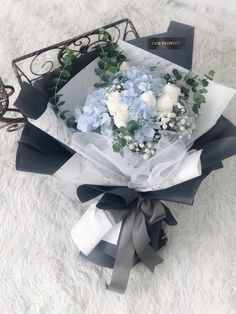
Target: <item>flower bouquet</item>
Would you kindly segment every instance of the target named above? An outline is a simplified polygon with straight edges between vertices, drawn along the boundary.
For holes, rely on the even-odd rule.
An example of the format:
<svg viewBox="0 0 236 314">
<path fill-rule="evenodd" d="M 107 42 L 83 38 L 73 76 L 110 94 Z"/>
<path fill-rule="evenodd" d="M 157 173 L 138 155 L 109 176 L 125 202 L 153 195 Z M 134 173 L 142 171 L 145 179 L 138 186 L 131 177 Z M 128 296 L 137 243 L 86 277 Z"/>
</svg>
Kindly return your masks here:
<svg viewBox="0 0 236 314">
<path fill-rule="evenodd" d="M 94 48 L 89 61 L 80 61 L 85 64 L 72 78 L 71 73 L 76 57 L 71 49 L 66 49 L 61 67 L 53 71 L 48 82 L 46 92 L 24 82 L 15 104 L 29 119 L 22 134 L 17 155 L 17 169 L 45 173 L 53 175 L 64 192 L 71 197 L 82 202 L 95 199 L 70 233 L 75 243 L 84 257 L 101 266 L 113 268 L 112 278 L 108 288 L 121 293 L 125 292 L 131 267 L 141 260 L 151 271 L 163 260 L 157 251 L 167 243 L 163 224 L 176 225 L 176 220 L 165 202 L 170 201 L 191 205 L 201 181 L 212 171 L 222 167 L 221 160 L 236 154 L 236 128 L 227 120 L 221 114 L 234 95 L 235 90 L 213 82 L 214 71 L 209 71 L 202 76 L 140 48 L 121 40 L 114 40 L 109 32 L 104 29 L 99 29 L 100 40 Z"/>
</svg>

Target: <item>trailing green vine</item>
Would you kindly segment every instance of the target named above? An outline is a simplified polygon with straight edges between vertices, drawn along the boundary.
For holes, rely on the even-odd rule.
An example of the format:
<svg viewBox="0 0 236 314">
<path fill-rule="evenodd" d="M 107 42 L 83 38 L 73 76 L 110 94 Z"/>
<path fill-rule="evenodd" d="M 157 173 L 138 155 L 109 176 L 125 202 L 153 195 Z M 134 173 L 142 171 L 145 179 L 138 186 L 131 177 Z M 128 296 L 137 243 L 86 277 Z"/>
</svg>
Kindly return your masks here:
<svg viewBox="0 0 236 314">
<path fill-rule="evenodd" d="M 205 88 L 209 85 L 209 81 L 213 80 L 213 78 L 215 73 L 212 69 L 208 74 L 204 74 L 204 78 L 201 78 L 199 75 L 195 74 L 194 75 L 192 71 L 189 71 L 186 75 L 182 75 L 177 69 L 173 69 L 172 74 L 166 74 L 164 78 L 165 78 L 167 82 L 174 84 L 177 86 L 179 85 L 181 89 L 181 95 L 179 99 L 180 103 L 184 106 L 184 101 L 190 98 L 190 92 L 192 92 L 192 97 L 191 102 L 193 103 L 192 108 L 193 112 L 197 114 L 199 113 L 199 110 L 202 104 L 206 102 L 205 94 L 207 93 L 207 89 Z"/>
<path fill-rule="evenodd" d="M 61 100 L 62 94 L 58 94 L 58 92 L 68 81 L 71 77 L 71 69 L 73 61 L 75 58 L 73 51 L 67 47 L 63 58 L 61 67 L 60 67 L 56 69 L 52 72 L 52 78 L 50 82 L 50 87 L 48 90 L 51 95 L 52 95 L 49 100 L 55 113 L 63 120 L 67 123 L 68 127 L 74 127 L 75 125 L 73 116 L 71 116 L 69 110 L 61 110 L 61 108 L 65 103 L 66 102 Z"/>
<path fill-rule="evenodd" d="M 96 47 L 97 51 L 98 51 L 100 60 L 98 62 L 98 67 L 94 70 L 96 74 L 100 77 L 101 82 L 93 84 L 96 88 L 108 86 L 112 82 L 114 78 L 116 73 L 120 70 L 120 66 L 127 58 L 123 53 L 119 51 L 117 41 L 114 41 L 110 34 L 102 27 L 99 31 L 99 43 Z M 121 82 L 122 78 L 120 76 L 119 81 Z"/>
</svg>

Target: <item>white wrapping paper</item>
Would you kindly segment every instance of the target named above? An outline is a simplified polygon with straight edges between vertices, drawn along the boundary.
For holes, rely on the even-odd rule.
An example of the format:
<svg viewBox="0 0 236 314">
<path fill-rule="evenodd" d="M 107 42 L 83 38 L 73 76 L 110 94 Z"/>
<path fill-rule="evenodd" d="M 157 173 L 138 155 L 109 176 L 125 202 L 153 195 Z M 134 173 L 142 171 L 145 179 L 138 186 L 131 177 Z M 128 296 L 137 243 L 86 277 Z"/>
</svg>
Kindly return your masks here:
<svg viewBox="0 0 236 314">
<path fill-rule="evenodd" d="M 147 161 L 134 159 L 127 150 L 123 156 L 113 152 L 109 139 L 95 133 L 90 134 L 72 133 L 60 119 L 55 116 L 48 103 L 48 108 L 39 119 L 30 121 L 31 123 L 75 150 L 76 154 L 55 173 L 54 176 L 67 194 L 76 200 L 76 188 L 82 184 L 115 185 L 125 185 L 142 191 L 163 189 L 186 181 L 201 175 L 200 151 L 186 151 L 186 147 L 180 142 L 169 145 L 163 140 L 163 150 L 159 149 L 156 156 Z M 97 209 L 93 204 L 85 213 L 72 230 L 72 237 L 75 243 L 82 252 L 87 256 L 102 238 L 111 243 L 116 244 L 119 235 L 121 223 L 113 227 L 102 210 Z M 213 127 L 219 117 L 234 95 L 235 90 L 210 81 L 206 98 L 206 103 L 202 105 L 202 112 L 198 120 L 198 130 L 195 136 L 196 139 Z M 63 96 L 65 103 L 63 110 L 73 111 L 78 106 L 82 107 L 85 100 L 93 85 L 98 80 L 94 72 L 97 62 L 97 58 L 86 67 L 64 86 L 60 92 Z M 156 66 L 161 73 L 171 72 L 174 67 L 183 72 L 187 70 L 166 60 L 121 40 L 119 44 L 131 64 L 143 64 L 149 66 Z"/>
</svg>

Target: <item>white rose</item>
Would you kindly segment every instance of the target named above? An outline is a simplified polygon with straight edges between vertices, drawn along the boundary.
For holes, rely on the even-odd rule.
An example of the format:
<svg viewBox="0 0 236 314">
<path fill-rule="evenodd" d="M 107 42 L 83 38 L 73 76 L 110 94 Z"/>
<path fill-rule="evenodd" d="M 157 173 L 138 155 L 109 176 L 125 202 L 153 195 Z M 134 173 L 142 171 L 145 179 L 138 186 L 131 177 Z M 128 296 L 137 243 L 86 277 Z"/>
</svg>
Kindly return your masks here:
<svg viewBox="0 0 236 314">
<path fill-rule="evenodd" d="M 107 106 L 109 111 L 112 116 L 116 111 L 117 106 L 119 105 L 121 101 L 120 97 L 120 93 L 116 91 L 114 92 L 112 92 L 108 94 L 107 102 Z"/>
<path fill-rule="evenodd" d="M 157 111 L 162 112 L 171 112 L 173 108 L 174 102 L 173 104 L 173 100 L 172 100 L 169 95 L 165 94 L 163 95 L 158 99 L 156 107 L 157 109 Z"/>
<path fill-rule="evenodd" d="M 165 111 L 166 112 L 172 112 L 173 108 L 173 106 L 177 103 L 180 93 L 180 88 L 172 84 L 169 83 L 165 85 L 163 89 L 164 94 L 157 100 L 157 104 L 156 107 L 159 112 Z"/>
<path fill-rule="evenodd" d="M 108 109 L 111 115 L 113 116 L 115 125 L 119 128 L 122 126 L 126 126 L 128 121 L 128 109 L 126 105 L 122 103 L 120 95 L 120 93 L 116 91 L 117 92 L 112 92 L 108 95 L 107 104 Z"/>
<path fill-rule="evenodd" d="M 127 61 L 123 61 L 120 66 L 120 71 L 125 71 L 129 69 L 129 65 Z"/>
<path fill-rule="evenodd" d="M 156 107 L 156 98 L 154 96 L 152 91 L 150 90 L 148 91 L 147 91 L 142 94 L 141 93 L 140 99 L 147 104 L 153 107 Z"/>
<path fill-rule="evenodd" d="M 128 121 L 128 110 L 126 106 L 122 105 L 120 105 L 117 109 L 117 110 L 114 116 L 112 117 L 114 117 L 114 121 L 115 125 L 119 128 L 122 126 L 126 126 Z"/>
<path fill-rule="evenodd" d="M 168 94 L 171 99 L 177 103 L 181 91 L 180 88 L 172 84 L 169 83 L 165 85 L 163 89 L 164 93 Z"/>
</svg>

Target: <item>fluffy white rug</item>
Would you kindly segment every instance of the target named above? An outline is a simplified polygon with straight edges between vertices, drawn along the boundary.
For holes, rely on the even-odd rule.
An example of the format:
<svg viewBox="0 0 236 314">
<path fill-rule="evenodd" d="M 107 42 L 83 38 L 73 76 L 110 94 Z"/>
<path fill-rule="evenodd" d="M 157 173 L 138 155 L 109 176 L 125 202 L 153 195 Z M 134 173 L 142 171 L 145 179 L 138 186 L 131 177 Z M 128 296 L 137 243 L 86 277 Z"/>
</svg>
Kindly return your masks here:
<svg viewBox="0 0 236 314">
<path fill-rule="evenodd" d="M 236 314 L 236 233 L 235 229 L 236 223 L 236 157 L 224 162 L 225 168 L 207 178 L 200 188 L 193 207 L 182 206 L 174 204 L 171 206 L 178 220 L 178 227 L 168 228 L 169 242 L 161 253 L 165 261 L 151 274 L 141 263 L 132 270 L 126 294 L 122 296 L 105 290 L 104 280 L 109 278 L 110 270 L 100 268 L 83 260 L 78 254 L 77 250 L 70 237 L 70 231 L 84 210 L 79 203 L 68 200 L 56 188 L 52 178 L 40 175 L 16 172 L 14 164 L 17 142 L 21 133 L 8 134 L 1 129 L 0 136 L 0 277 L 0 314 L 7 314 L 61 314 L 92 313 L 117 314 L 121 313 L 200 314 Z M 141 35 L 146 35 L 165 31 L 171 19 L 196 26 L 194 58 L 194 68 L 201 73 L 213 67 L 216 71 L 216 81 L 236 88 L 236 68 L 235 64 L 236 46 L 236 10 L 213 9 L 209 7 L 182 5 L 174 1 L 104 0 L 91 1 L 81 0 L 43 0 L 39 1 L 29 0 L 0 0 L 1 7 L 0 12 L 0 74 L 6 82 L 18 86 L 10 65 L 11 60 L 16 57 L 124 17 L 128 17 L 133 21 Z M 227 109 L 225 114 L 236 124 L 236 98 Z"/>
</svg>

